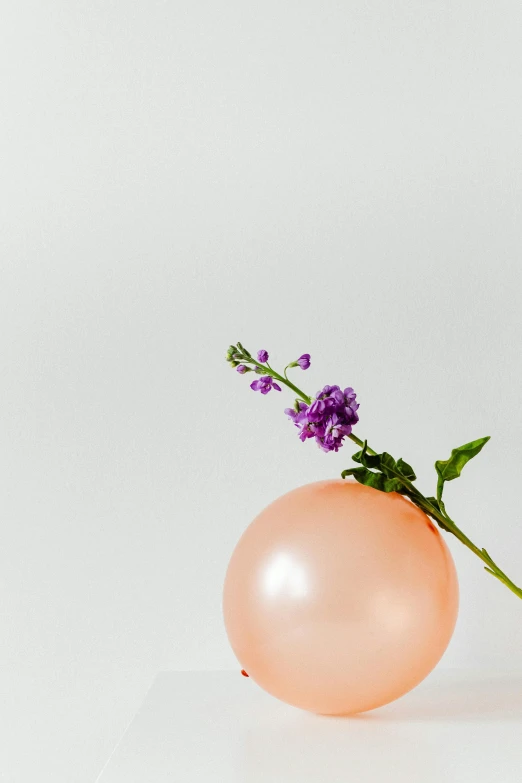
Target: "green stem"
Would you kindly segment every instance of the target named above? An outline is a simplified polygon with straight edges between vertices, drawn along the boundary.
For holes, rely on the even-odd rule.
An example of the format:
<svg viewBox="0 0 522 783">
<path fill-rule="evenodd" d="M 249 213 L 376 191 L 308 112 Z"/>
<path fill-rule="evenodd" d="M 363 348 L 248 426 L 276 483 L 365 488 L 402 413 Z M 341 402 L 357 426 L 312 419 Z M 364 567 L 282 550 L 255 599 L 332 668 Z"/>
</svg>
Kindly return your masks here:
<svg viewBox="0 0 522 783">
<path fill-rule="evenodd" d="M 272 368 L 268 363 L 265 365 L 259 363 L 252 358 L 245 357 L 244 359 L 245 363 L 248 362 L 256 366 L 257 369 L 263 370 L 264 374 L 269 375 L 283 384 L 296 393 L 299 398 L 308 405 L 311 405 L 312 398 L 307 395 L 286 377 L 281 375 Z"/>
<path fill-rule="evenodd" d="M 420 493 L 416 490 L 417 498 L 422 500 L 422 506 L 426 512 L 435 518 L 437 522 L 441 523 L 442 527 L 450 532 L 471 551 L 485 563 L 485 570 L 494 576 L 516 595 L 522 599 L 522 588 L 518 587 L 500 568 L 493 560 L 485 549 L 481 549 L 474 544 L 469 538 L 445 512 L 443 513 L 437 509 Z"/>
<path fill-rule="evenodd" d="M 298 397 L 308 405 L 312 404 L 311 403 L 312 399 L 285 377 L 281 375 L 273 370 L 270 371 L 273 377 L 281 382 L 296 393 Z"/>
<path fill-rule="evenodd" d="M 407 493 L 411 500 L 423 510 L 437 521 L 441 527 L 452 534 L 486 564 L 485 570 L 499 580 L 518 597 L 522 599 L 522 588 L 518 587 L 499 567 L 493 560 L 487 551 L 476 546 L 448 515 L 442 502 L 441 503 L 442 511 L 435 506 L 407 479 L 397 473 L 396 476 L 406 488 Z"/>
<path fill-rule="evenodd" d="M 399 473 L 395 473 L 396 478 L 400 480 L 407 491 L 406 493 L 412 501 L 428 514 L 433 517 L 442 528 L 452 534 L 486 564 L 485 570 L 499 580 L 518 597 L 522 599 L 522 588 L 518 587 L 499 567 L 493 560 L 487 551 L 476 546 L 448 515 L 442 502 L 440 510 L 435 506 L 416 488 L 414 484 Z M 352 441 L 361 447 L 365 446 L 363 440 L 352 434 L 348 435 Z M 377 452 L 367 446 L 367 453 L 375 455 Z"/>
<path fill-rule="evenodd" d="M 361 448 L 364 446 L 364 442 L 352 433 L 348 436 L 348 437 Z M 374 450 L 367 446 L 367 451 L 370 455 L 374 455 L 378 454 Z"/>
</svg>

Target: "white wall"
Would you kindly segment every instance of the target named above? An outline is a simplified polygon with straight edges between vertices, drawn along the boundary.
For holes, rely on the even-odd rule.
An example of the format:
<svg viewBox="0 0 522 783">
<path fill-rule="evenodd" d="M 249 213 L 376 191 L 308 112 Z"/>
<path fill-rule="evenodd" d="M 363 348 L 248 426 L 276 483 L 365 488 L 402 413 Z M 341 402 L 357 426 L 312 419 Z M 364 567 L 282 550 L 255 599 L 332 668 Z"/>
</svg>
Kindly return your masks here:
<svg viewBox="0 0 522 783">
<path fill-rule="evenodd" d="M 91 781 L 158 670 L 168 668 L 235 668 L 220 616 L 221 587 L 227 560 L 243 528 L 265 504 L 296 485 L 337 474 L 350 462 L 351 449 L 330 456 L 298 441 L 279 397 L 254 395 L 222 358 L 230 340 L 268 350 L 279 365 L 309 350 L 314 365 L 299 377 L 312 393 L 325 383 L 353 384 L 361 400 L 359 433 L 417 466 L 422 487 L 434 491 L 433 462 L 464 441 L 490 433 L 492 440 L 459 481 L 447 488 L 448 503 L 464 529 L 522 583 L 520 351 L 522 144 L 521 5 L 513 1 L 324 3 L 39 0 L 4 5 L 0 33 L 1 96 L 0 505 L 2 518 L 0 672 L 12 781 L 37 763 L 40 780 Z M 443 665 L 511 668 L 519 663 L 522 643 L 522 605 L 456 542 L 450 541 L 463 588 L 460 622 Z M 37 743 L 24 762 L 17 758 L 21 731 Z"/>
</svg>

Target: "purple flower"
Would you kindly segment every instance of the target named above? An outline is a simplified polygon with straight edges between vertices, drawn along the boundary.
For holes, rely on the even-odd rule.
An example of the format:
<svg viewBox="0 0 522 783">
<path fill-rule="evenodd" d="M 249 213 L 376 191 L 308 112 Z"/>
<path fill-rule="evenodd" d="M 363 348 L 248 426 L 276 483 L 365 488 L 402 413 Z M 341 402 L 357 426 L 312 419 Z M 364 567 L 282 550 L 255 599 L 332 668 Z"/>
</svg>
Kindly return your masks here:
<svg viewBox="0 0 522 783">
<path fill-rule="evenodd" d="M 342 445 L 344 438 L 351 434 L 353 425 L 357 423 L 358 419 L 356 397 L 354 390 L 350 386 L 342 392 L 339 386 L 326 386 L 316 394 L 316 398 L 309 406 L 302 402 L 298 402 L 298 409 L 286 409 L 285 412 L 299 429 L 299 436 L 302 441 L 314 437 L 318 446 L 326 452 L 333 451 L 337 452 Z"/>
<path fill-rule="evenodd" d="M 342 439 L 350 434 L 352 430 L 351 424 L 343 423 L 343 419 L 335 412 L 327 422 L 324 429 L 324 433 L 320 433 L 316 438 L 318 445 L 325 451 L 338 451 L 342 444 Z"/>
<path fill-rule="evenodd" d="M 245 365 L 239 364 L 236 369 L 238 373 L 243 374 L 247 372 L 247 368 Z"/>
<path fill-rule="evenodd" d="M 313 427 L 313 423 L 309 420 L 308 415 L 309 407 L 303 402 L 298 402 L 299 409 L 297 412 L 295 409 L 289 408 L 285 409 L 286 414 L 300 430 L 299 437 L 303 442 L 310 437 L 314 437 L 315 433 Z"/>
<path fill-rule="evenodd" d="M 309 406 L 307 413 L 307 417 L 310 422 L 319 422 L 323 419 L 324 413 L 326 409 L 326 403 L 322 400 L 317 399 Z"/>
<path fill-rule="evenodd" d="M 296 401 L 298 409 L 294 408 L 288 408 L 284 410 L 285 414 L 295 422 L 303 413 L 308 410 L 307 404 L 301 401 Z"/>
<path fill-rule="evenodd" d="M 272 380 L 274 379 L 270 376 L 263 376 L 259 379 L 254 381 L 250 384 L 251 389 L 255 391 L 259 391 L 263 394 L 267 394 L 272 388 L 278 391 L 281 391 L 281 387 L 276 383 Z"/>
<path fill-rule="evenodd" d="M 267 351 L 263 349 L 259 350 L 257 354 L 257 358 L 260 363 L 265 363 L 268 361 L 269 355 Z"/>
<path fill-rule="evenodd" d="M 303 371 L 310 367 L 310 354 L 302 354 L 297 361 L 297 363 Z"/>
</svg>

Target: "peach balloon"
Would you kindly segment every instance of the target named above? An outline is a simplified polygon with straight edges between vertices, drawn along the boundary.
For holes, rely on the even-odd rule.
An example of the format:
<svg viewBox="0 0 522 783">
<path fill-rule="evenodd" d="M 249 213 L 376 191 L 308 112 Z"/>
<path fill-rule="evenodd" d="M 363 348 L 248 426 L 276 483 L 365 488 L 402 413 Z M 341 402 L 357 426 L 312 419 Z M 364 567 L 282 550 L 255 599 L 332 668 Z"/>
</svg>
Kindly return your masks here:
<svg viewBox="0 0 522 783">
<path fill-rule="evenodd" d="M 373 709 L 400 697 L 424 679 L 440 659 L 452 635 L 458 611 L 458 582 L 452 557 L 437 528 L 422 511 L 398 493 L 384 493 L 350 481 L 333 480 L 310 484 L 293 490 L 268 506 L 247 528 L 235 548 L 226 575 L 223 601 L 224 619 L 230 643 L 242 667 L 266 691 L 289 704 L 318 713 L 350 714 Z"/>
</svg>

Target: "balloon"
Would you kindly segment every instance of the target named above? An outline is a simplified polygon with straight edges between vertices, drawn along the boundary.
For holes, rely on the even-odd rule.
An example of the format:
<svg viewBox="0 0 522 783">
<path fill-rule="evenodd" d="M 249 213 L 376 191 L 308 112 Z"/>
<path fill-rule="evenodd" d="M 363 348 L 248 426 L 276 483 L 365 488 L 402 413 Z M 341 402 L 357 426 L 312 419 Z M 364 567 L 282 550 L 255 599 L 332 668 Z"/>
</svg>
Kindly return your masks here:
<svg viewBox="0 0 522 783">
<path fill-rule="evenodd" d="M 243 669 L 263 689 L 288 704 L 318 713 L 342 715 L 371 710 L 400 697 L 424 679 L 440 659 L 451 638 L 458 611 L 458 583 L 453 559 L 437 528 L 426 515 L 402 494 L 386 493 L 350 481 L 334 480 L 314 483 L 295 489 L 272 503 L 249 525 L 235 548 L 226 575 L 223 600 L 224 620 L 230 643 Z"/>
</svg>

